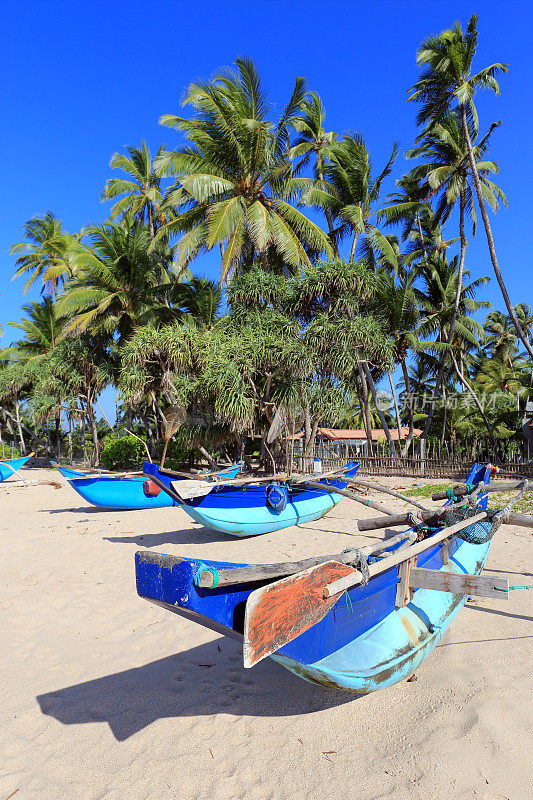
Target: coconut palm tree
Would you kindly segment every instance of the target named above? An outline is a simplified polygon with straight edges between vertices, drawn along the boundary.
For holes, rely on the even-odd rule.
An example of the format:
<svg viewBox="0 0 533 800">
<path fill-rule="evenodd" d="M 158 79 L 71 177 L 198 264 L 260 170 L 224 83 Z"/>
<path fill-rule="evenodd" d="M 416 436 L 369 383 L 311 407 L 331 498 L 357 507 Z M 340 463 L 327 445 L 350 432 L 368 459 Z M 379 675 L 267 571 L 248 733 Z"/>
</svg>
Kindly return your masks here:
<svg viewBox="0 0 533 800">
<path fill-rule="evenodd" d="M 303 204 L 316 206 L 329 212 L 336 227 L 332 234 L 338 241 L 348 235 L 351 239 L 349 261 L 354 260 L 358 242 L 361 236 L 363 252 L 371 261 L 375 261 L 375 253 L 385 257 L 396 269 L 397 259 L 394 248 L 377 226 L 377 222 L 383 209 L 377 208 L 385 178 L 390 174 L 398 152 L 397 145 L 393 145 L 392 153 L 386 165 L 378 175 L 374 176 L 369 154 L 361 134 L 346 135 L 328 148 L 328 161 L 324 166 L 325 188 L 308 181 L 307 188 L 302 197 Z"/>
<path fill-rule="evenodd" d="M 498 263 L 483 187 L 476 164 L 469 122 L 478 130 L 477 113 L 473 102 L 475 93 L 478 89 L 490 89 L 498 95 L 500 91 L 496 76 L 502 72 L 507 72 L 507 66 L 498 62 L 473 73 L 473 62 L 477 48 L 479 35 L 477 29 L 478 16 L 474 14 L 470 19 L 465 33 L 458 22 L 438 36 L 430 37 L 424 41 L 417 53 L 417 62 L 422 68 L 421 78 L 412 88 L 411 100 L 422 104 L 416 122 L 424 124 L 440 123 L 449 111 L 458 108 L 467 149 L 469 165 L 486 234 L 491 261 L 508 313 L 512 320 L 518 335 L 532 359 L 533 347 L 527 338 L 513 309 Z"/>
<path fill-rule="evenodd" d="M 454 350 L 462 341 L 477 347 L 484 338 L 484 328 L 468 315 L 478 310 L 490 307 L 490 303 L 474 300 L 476 289 L 488 282 L 488 278 L 480 278 L 462 287 L 458 311 L 455 314 L 455 302 L 458 278 L 458 259 L 456 255 L 449 263 L 445 257 L 429 259 L 420 272 L 424 282 L 424 290 L 416 289 L 423 318 L 419 331 L 426 339 L 433 334 L 436 338 L 433 348 L 439 356 L 437 373 L 434 392 L 436 396 L 440 388 L 446 366 L 446 359 L 448 355 L 458 378 L 471 395 L 480 413 L 485 420 L 489 434 L 495 447 L 493 433 L 487 420 L 478 397 L 455 359 Z M 421 438 L 425 438 L 429 431 L 435 409 L 435 401 L 430 410 Z M 453 336 L 449 338 L 449 330 L 454 320 Z M 469 272 L 465 271 L 465 276 L 469 277 Z"/>
<path fill-rule="evenodd" d="M 309 99 L 304 100 L 301 105 L 301 114 L 294 119 L 293 126 L 298 135 L 288 153 L 290 160 L 300 159 L 294 168 L 294 174 L 298 174 L 314 158 L 313 168 L 315 175 L 314 185 L 325 190 L 324 173 L 324 166 L 330 150 L 337 137 L 337 133 L 326 131 L 323 126 L 326 114 L 323 104 L 318 94 L 314 92 L 309 92 Z M 333 247 L 336 255 L 338 255 L 338 248 L 333 234 L 334 230 L 332 217 L 329 208 L 325 207 L 324 210 Z"/>
<path fill-rule="evenodd" d="M 51 297 L 47 296 L 40 302 L 33 301 L 21 307 L 26 316 L 19 322 L 13 322 L 9 325 L 22 331 L 25 337 L 13 343 L 12 352 L 15 360 L 24 362 L 41 360 L 47 354 L 52 351 L 61 337 L 64 327 L 64 321 L 58 316 L 55 305 Z"/>
<path fill-rule="evenodd" d="M 69 318 L 65 328 L 66 332 L 98 331 L 112 338 L 117 333 L 120 343 L 128 338 L 137 326 L 153 321 L 154 316 L 160 311 L 164 322 L 172 318 L 172 311 L 156 300 L 161 272 L 166 276 L 166 282 L 170 281 L 171 252 L 163 241 L 152 254 L 148 252 L 151 240 L 149 229 L 138 220 L 132 221 L 128 219 L 122 223 L 110 223 L 89 227 L 88 236 L 91 244 L 78 247 L 75 259 L 77 267 L 76 274 L 70 279 L 57 303 L 58 313 Z"/>
<path fill-rule="evenodd" d="M 143 139 L 140 146 L 130 146 L 126 147 L 127 154 L 114 153 L 110 161 L 110 168 L 122 170 L 126 177 L 108 179 L 101 196 L 102 201 L 119 198 L 112 208 L 111 213 L 111 219 L 127 216 L 137 218 L 143 223 L 148 225 L 151 239 L 155 238 L 163 197 L 161 187 L 161 180 L 152 161 L 150 150 L 147 144 Z M 162 145 L 158 150 L 156 160 L 161 157 L 165 149 Z"/>
<path fill-rule="evenodd" d="M 385 328 L 389 333 L 395 345 L 395 359 L 401 366 L 407 404 L 409 432 L 401 455 L 406 455 L 414 434 L 414 407 L 410 384 L 410 379 L 406 361 L 410 349 L 417 354 L 430 344 L 421 342 L 417 334 L 417 330 L 420 319 L 420 311 L 414 286 L 417 275 L 413 272 L 408 276 L 397 280 L 387 270 L 380 270 L 372 306 Z M 396 404 L 394 385 L 389 371 L 389 377 L 394 398 Z M 401 428 L 399 424 L 399 439 L 401 439 Z"/>
<path fill-rule="evenodd" d="M 237 70 L 220 74 L 212 80 L 190 84 L 183 105 L 191 105 L 197 113 L 191 120 L 168 114 L 161 118 L 160 123 L 183 132 L 189 142 L 183 148 L 161 155 L 156 165 L 162 174 L 173 174 L 176 180 L 166 199 L 175 217 L 161 227 L 156 239 L 163 235 L 178 235 L 179 267 L 186 267 L 199 252 L 218 246 L 221 250 L 221 280 L 225 280 L 238 268 L 260 257 L 264 267 L 268 269 L 268 253 L 271 248 L 288 264 L 297 267 L 308 265 L 321 251 L 332 256 L 332 248 L 326 233 L 290 203 L 297 190 L 287 152 L 291 127 L 299 114 L 305 95 L 305 82 L 297 77 L 291 97 L 280 118 L 273 123 L 268 117 L 269 107 L 258 72 L 250 59 L 240 58 L 235 61 Z"/>
<path fill-rule="evenodd" d="M 53 296 L 57 295 L 59 284 L 73 275 L 74 269 L 72 258 L 75 243 L 80 239 L 83 233 L 70 236 L 63 230 L 61 221 L 50 210 L 41 217 L 36 216 L 27 221 L 24 227 L 26 241 L 14 244 L 9 252 L 13 255 L 20 254 L 15 262 L 15 277 L 31 273 L 24 286 L 24 294 L 39 278 L 42 282 L 42 292 L 48 292 Z"/>
<path fill-rule="evenodd" d="M 454 304 L 454 312 L 448 328 L 448 341 L 452 340 L 461 295 L 467 243 L 465 232 L 465 212 L 471 216 L 473 236 L 476 231 L 476 217 L 471 184 L 472 179 L 468 164 L 468 152 L 465 139 L 465 133 L 457 113 L 450 113 L 424 131 L 418 138 L 419 146 L 408 151 L 407 158 L 421 158 L 425 161 L 413 170 L 413 177 L 427 183 L 428 191 L 432 192 L 436 201 L 435 218 L 439 224 L 447 221 L 456 205 L 459 205 L 459 230 L 460 252 L 458 266 L 457 288 Z M 474 149 L 474 157 L 486 197 L 492 208 L 497 211 L 499 199 L 507 205 L 506 197 L 499 187 L 488 178 L 488 174 L 499 171 L 498 167 L 493 161 L 482 160 L 485 155 L 493 126 Z M 473 128 L 470 136 L 474 142 L 477 134 Z"/>
</svg>

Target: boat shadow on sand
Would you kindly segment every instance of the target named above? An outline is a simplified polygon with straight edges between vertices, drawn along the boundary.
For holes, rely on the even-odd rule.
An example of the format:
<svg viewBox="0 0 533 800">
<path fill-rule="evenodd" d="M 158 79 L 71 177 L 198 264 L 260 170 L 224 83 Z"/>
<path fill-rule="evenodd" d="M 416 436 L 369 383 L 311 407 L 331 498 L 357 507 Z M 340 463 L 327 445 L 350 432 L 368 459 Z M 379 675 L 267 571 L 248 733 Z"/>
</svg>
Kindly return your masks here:
<svg viewBox="0 0 533 800">
<path fill-rule="evenodd" d="M 251 671 L 243 669 L 241 645 L 224 637 L 174 655 L 162 658 L 144 665 L 39 695 L 36 699 L 43 714 L 53 717 L 65 725 L 106 722 L 117 740 L 124 741 L 158 719 L 222 714 L 257 717 L 282 717 L 312 713 L 353 701 L 357 695 L 308 684 L 267 658 Z"/>
<path fill-rule="evenodd" d="M 146 534 L 115 536 L 103 536 L 104 540 L 112 543 L 133 544 L 143 548 L 149 548 L 163 546 L 167 544 L 181 545 L 184 544 L 192 544 L 219 543 L 222 541 L 235 541 L 235 537 L 230 535 L 219 532 L 214 532 L 199 525 L 195 528 L 189 528 L 151 534 Z"/>
</svg>

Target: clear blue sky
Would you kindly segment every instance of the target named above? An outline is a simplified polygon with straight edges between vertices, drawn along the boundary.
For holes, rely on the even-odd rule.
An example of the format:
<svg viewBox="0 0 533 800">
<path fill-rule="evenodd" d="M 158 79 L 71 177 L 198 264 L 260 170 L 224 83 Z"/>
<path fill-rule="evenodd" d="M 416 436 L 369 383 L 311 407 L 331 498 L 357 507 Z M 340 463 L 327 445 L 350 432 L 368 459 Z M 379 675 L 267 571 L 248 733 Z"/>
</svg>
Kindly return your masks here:
<svg viewBox="0 0 533 800">
<path fill-rule="evenodd" d="M 533 104 L 530 31 L 533 27 L 533 4 L 524 0 L 437 3 L 431 0 L 365 0 L 316 2 L 312 0 L 230 1 L 134 0 L 4 0 L 0 33 L 2 174 L 0 244 L 2 279 L 0 290 L 0 320 L 6 332 L 0 343 L 6 346 L 17 333 L 5 324 L 18 318 L 22 297 L 22 279 L 11 282 L 13 259 L 9 254 L 11 244 L 22 239 L 23 223 L 32 216 L 53 209 L 70 233 L 107 217 L 109 205 L 100 204 L 100 193 L 110 172 L 108 164 L 112 153 L 145 138 L 154 151 L 160 143 L 177 144 L 179 135 L 158 125 L 160 114 L 177 111 L 187 83 L 199 76 L 208 76 L 240 54 L 251 56 L 260 67 L 273 102 L 284 104 L 297 74 L 306 77 L 310 88 L 319 92 L 327 108 L 327 128 L 338 131 L 362 131 L 377 166 L 387 160 L 393 139 L 398 139 L 402 153 L 414 143 L 416 106 L 405 103 L 406 91 L 416 80 L 415 52 L 422 39 L 460 19 L 464 26 L 473 11 L 479 14 L 480 45 L 477 62 L 480 67 L 503 60 L 511 69 L 501 80 L 502 96 L 481 95 L 477 104 L 483 131 L 495 119 L 504 122 L 493 138 L 491 157 L 500 163 L 499 181 L 510 202 L 492 221 L 499 259 L 513 302 L 533 302 L 533 270 L 528 246 L 523 243 L 531 228 L 530 169 Z M 474 276 L 493 275 L 482 230 L 469 248 L 467 266 Z M 198 260 L 193 269 L 200 274 L 217 275 L 218 263 L 215 255 Z M 483 294 L 498 307 L 503 307 L 494 279 Z M 406 166 L 400 158 L 396 171 L 399 176 Z"/>
</svg>

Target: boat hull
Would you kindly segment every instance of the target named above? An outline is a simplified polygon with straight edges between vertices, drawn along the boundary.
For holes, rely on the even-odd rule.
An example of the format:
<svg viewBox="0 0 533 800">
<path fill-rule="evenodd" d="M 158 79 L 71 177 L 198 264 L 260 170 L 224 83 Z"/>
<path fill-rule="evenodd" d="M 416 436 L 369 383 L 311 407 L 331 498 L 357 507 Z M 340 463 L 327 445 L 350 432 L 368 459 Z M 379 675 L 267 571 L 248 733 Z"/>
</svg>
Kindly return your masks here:
<svg viewBox="0 0 533 800">
<path fill-rule="evenodd" d="M 278 513 L 266 505 L 256 507 L 239 509 L 239 515 L 236 519 L 235 508 L 225 508 L 214 505 L 210 508 L 205 506 L 197 507 L 187 504 L 183 504 L 182 508 L 191 518 L 210 529 L 239 537 L 245 537 L 278 531 L 290 526 L 307 523 L 319 519 L 325 515 L 338 504 L 342 496 L 326 493 L 318 493 L 314 496 L 288 503 L 285 509 Z"/>
<path fill-rule="evenodd" d="M 414 591 L 412 601 L 404 607 L 394 610 L 375 626 L 339 650 L 313 663 L 306 663 L 280 653 L 275 653 L 270 657 L 289 671 L 310 682 L 333 688 L 364 694 L 391 686 L 412 675 L 431 653 L 466 602 L 466 596 L 430 590 L 419 589 Z M 458 547 L 450 564 L 440 567 L 442 571 L 477 574 L 482 570 L 490 548 L 490 542 L 483 545 L 472 545 L 464 542 Z M 358 613 L 355 606 L 353 612 Z"/>
<path fill-rule="evenodd" d="M 237 537 L 245 537 L 275 532 L 293 525 L 304 524 L 321 518 L 340 502 L 341 495 L 318 489 L 287 487 L 288 499 L 286 507 L 279 512 L 268 505 L 268 488 L 265 484 L 245 486 L 215 486 L 208 494 L 193 500 L 181 501 L 181 507 L 192 519 L 210 529 Z M 152 465 L 145 465 L 145 473 L 154 475 L 162 485 L 172 490 L 173 479 L 153 469 Z M 346 478 L 354 477 L 359 467 L 359 463 L 352 462 L 343 470 Z M 341 477 L 325 480 L 332 486 L 342 489 L 346 487 L 347 481 Z M 316 480 L 320 480 L 320 475 L 316 475 Z"/>
<path fill-rule="evenodd" d="M 156 496 L 146 496 L 143 486 L 146 479 L 143 475 L 122 478 L 110 475 L 91 476 L 79 477 L 72 475 L 73 480 L 69 480 L 70 485 L 81 497 L 92 505 L 98 507 L 111 509 L 130 510 L 170 507 L 180 505 L 165 492 L 161 490 Z M 235 477 L 242 467 L 237 465 L 231 469 L 224 470 L 222 474 L 229 479 Z M 60 469 L 67 479 L 68 476 L 64 473 L 76 471 Z"/>
<path fill-rule="evenodd" d="M 17 477 L 16 472 L 22 468 L 29 460 L 33 454 L 26 457 L 22 457 L 18 459 L 8 460 L 0 462 L 0 482 L 12 477 Z"/>
</svg>

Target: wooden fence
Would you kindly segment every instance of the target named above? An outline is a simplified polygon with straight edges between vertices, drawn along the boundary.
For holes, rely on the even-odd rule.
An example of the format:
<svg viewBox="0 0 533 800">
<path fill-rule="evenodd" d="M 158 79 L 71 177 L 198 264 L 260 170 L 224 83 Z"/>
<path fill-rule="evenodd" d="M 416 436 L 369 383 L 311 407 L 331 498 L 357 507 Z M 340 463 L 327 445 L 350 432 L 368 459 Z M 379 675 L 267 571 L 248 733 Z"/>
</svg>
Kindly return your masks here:
<svg viewBox="0 0 533 800">
<path fill-rule="evenodd" d="M 533 463 L 523 458 L 517 458 L 510 461 L 494 461 L 479 453 L 473 458 L 444 458 L 412 457 L 402 458 L 398 456 L 396 460 L 389 455 L 359 455 L 354 448 L 342 448 L 342 452 L 336 452 L 332 449 L 326 448 L 322 445 L 316 446 L 313 455 L 304 459 L 300 453 L 294 455 L 293 470 L 304 472 L 312 471 L 314 460 L 319 459 L 322 472 L 339 469 L 351 460 L 360 462 L 359 475 L 420 477 L 464 480 L 472 465 L 473 461 L 494 463 L 502 473 L 533 478 Z"/>
</svg>

